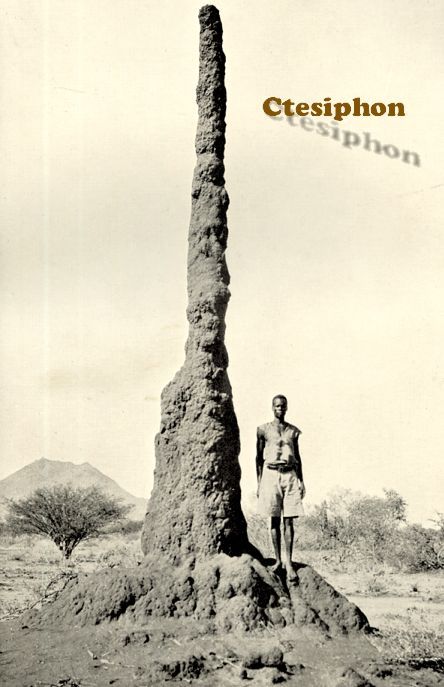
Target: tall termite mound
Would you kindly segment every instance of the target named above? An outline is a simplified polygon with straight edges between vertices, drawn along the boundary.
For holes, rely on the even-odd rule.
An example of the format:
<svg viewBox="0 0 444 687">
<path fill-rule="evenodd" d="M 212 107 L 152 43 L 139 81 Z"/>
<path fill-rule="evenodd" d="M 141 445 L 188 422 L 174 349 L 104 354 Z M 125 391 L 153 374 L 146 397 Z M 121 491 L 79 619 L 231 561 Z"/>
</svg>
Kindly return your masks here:
<svg viewBox="0 0 444 687">
<path fill-rule="evenodd" d="M 363 613 L 340 594 L 309 566 L 298 565 L 298 581 L 290 586 L 267 568 L 261 556 L 248 542 L 246 522 L 241 507 L 239 453 L 239 434 L 227 372 L 228 358 L 224 342 L 226 310 L 229 298 L 229 276 L 225 259 L 228 197 L 224 185 L 224 164 L 226 92 L 224 82 L 225 58 L 222 48 L 222 28 L 218 10 L 211 5 L 200 9 L 200 64 L 197 97 L 199 116 L 196 139 L 197 160 L 192 187 L 192 203 L 188 257 L 188 314 L 189 330 L 184 365 L 162 394 L 161 428 L 156 438 L 156 462 L 153 491 L 149 502 L 142 535 L 143 563 L 133 568 L 115 568 L 77 577 L 47 606 L 30 614 L 29 622 L 46 623 L 65 621 L 85 624 L 122 619 L 146 624 L 156 618 L 190 618 L 210 624 L 217 630 L 252 630 L 268 625 L 305 627 L 311 625 L 326 633 L 347 633 L 368 628 L 368 623 Z"/>
<path fill-rule="evenodd" d="M 226 309 L 230 295 L 228 287 L 230 279 L 225 258 L 228 232 L 226 214 L 229 202 L 225 188 L 224 167 L 226 94 L 224 82 L 225 58 L 222 48 L 222 27 L 218 11 L 214 6 L 205 6 L 200 11 L 200 46 L 199 79 L 197 90 L 198 120 L 195 146 L 197 157 L 192 187 L 192 205 L 188 241 L 188 303 L 187 314 L 189 329 L 184 365 L 163 391 L 161 401 L 161 427 L 156 439 L 156 464 L 153 490 L 148 506 L 142 538 L 143 553 L 157 552 L 177 564 L 191 557 L 201 558 L 218 553 L 237 555 L 247 550 L 246 524 L 240 505 L 239 431 L 232 401 L 232 392 L 227 372 L 228 357 L 224 342 Z"/>
</svg>

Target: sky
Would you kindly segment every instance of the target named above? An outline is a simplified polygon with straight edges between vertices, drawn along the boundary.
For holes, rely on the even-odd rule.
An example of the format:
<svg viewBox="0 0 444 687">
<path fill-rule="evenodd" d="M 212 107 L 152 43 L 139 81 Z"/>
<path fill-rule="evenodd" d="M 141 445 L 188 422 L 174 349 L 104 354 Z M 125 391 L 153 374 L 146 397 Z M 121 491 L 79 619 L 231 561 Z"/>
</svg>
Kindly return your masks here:
<svg viewBox="0 0 444 687">
<path fill-rule="evenodd" d="M 232 279 L 226 339 L 230 360 L 229 372 L 241 436 L 242 489 L 245 495 L 254 491 L 255 427 L 271 419 L 271 397 L 278 392 L 288 395 L 288 420 L 299 427 L 308 505 L 318 502 L 337 486 L 381 496 L 385 487 L 395 489 L 407 500 L 409 519 L 427 524 L 443 508 L 444 348 L 443 136 L 441 127 L 444 6 L 436 0 L 375 0 L 371 7 L 362 0 L 310 3 L 221 0 L 228 99 L 226 161 L 226 184 L 230 198 L 227 260 Z M 38 458 L 93 464 L 135 495 L 148 496 L 152 486 L 155 436 L 160 423 L 160 392 L 183 363 L 186 334 L 186 252 L 197 113 L 195 100 L 198 66 L 198 2 L 135 0 L 4 0 L 1 7 L 1 191 L 0 479 Z M 271 95 L 299 102 L 332 101 L 404 102 L 406 117 L 348 117 L 338 127 L 404 150 L 418 153 L 420 166 L 320 135 L 282 117 L 266 117 L 261 104 Z"/>
</svg>

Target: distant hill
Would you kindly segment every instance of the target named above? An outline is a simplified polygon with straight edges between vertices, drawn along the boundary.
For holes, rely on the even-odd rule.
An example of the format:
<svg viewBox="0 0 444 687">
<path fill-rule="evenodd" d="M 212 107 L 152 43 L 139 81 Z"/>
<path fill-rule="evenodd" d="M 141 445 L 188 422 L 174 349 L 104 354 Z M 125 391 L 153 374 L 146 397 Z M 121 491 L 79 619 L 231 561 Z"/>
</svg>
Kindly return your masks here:
<svg viewBox="0 0 444 687">
<path fill-rule="evenodd" d="M 147 499 L 136 497 L 131 494 L 118 485 L 115 481 L 86 462 L 79 465 L 69 462 L 50 460 L 42 458 L 31 463 L 0 481 L 0 518 L 3 519 L 6 513 L 6 499 L 15 499 L 24 498 L 37 488 L 69 483 L 76 487 L 87 487 L 95 485 L 99 487 L 108 494 L 118 498 L 124 503 L 133 506 L 127 517 L 133 520 L 142 520 L 146 509 Z"/>
</svg>

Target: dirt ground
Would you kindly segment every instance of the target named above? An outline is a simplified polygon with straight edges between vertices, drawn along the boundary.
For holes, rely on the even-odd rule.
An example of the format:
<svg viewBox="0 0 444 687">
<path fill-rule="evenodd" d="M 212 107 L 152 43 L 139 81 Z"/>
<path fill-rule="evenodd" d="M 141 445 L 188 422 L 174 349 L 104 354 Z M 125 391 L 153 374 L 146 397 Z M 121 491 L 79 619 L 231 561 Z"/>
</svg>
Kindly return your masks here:
<svg viewBox="0 0 444 687">
<path fill-rule="evenodd" d="M 166 620 L 139 627 L 126 625 L 122 622 L 84 628 L 53 627 L 38 631 L 27 626 L 19 612 L 50 594 L 66 575 L 80 570 L 89 572 L 121 563 L 136 562 L 141 557 L 137 536 L 130 540 L 114 535 L 102 540 L 89 542 L 78 547 L 69 566 L 61 562 L 56 547 L 49 541 L 26 538 L 0 541 L 1 590 L 0 627 L 0 684 L 10 687 L 82 687 L 108 685 L 144 687 L 180 683 L 197 684 L 204 687 L 250 684 L 259 686 L 283 683 L 305 687 L 369 687 L 399 687 L 444 685 L 444 573 L 405 575 L 384 570 L 349 574 L 341 570 L 317 568 L 328 581 L 360 607 L 379 631 L 368 637 L 328 639 L 315 632 L 298 632 L 294 628 L 266 629 L 254 635 L 218 635 L 193 621 Z"/>
<path fill-rule="evenodd" d="M 197 636 L 199 629 L 191 623 L 179 627 L 176 620 L 142 628 L 127 628 L 115 625 L 83 629 L 72 628 L 61 633 L 59 628 L 38 632 L 15 625 L 3 626 L 1 634 L 3 684 L 13 687 L 36 687 L 40 685 L 133 685 L 137 687 L 163 685 L 178 680 L 189 683 L 196 681 L 203 687 L 239 684 L 270 685 L 277 675 L 288 683 L 313 687 L 326 684 L 331 674 L 338 678 L 349 665 L 356 666 L 355 656 L 359 655 L 358 667 L 371 661 L 375 653 L 374 648 L 363 640 L 328 642 L 317 636 L 292 638 L 291 633 L 282 631 L 279 636 L 269 635 L 241 636 L 236 635 L 220 637 L 208 634 Z M 273 654 L 276 648 L 284 654 L 285 668 L 280 660 L 266 659 L 271 665 L 249 667 L 255 655 Z"/>
</svg>

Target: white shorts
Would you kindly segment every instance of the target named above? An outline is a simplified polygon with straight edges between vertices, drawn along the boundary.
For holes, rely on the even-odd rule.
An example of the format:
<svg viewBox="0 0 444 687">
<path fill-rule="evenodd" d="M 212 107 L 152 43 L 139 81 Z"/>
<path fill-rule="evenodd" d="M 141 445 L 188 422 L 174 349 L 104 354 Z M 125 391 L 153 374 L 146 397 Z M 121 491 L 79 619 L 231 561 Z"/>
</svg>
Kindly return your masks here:
<svg viewBox="0 0 444 687">
<path fill-rule="evenodd" d="M 296 517 L 304 515 L 304 511 L 300 491 L 297 475 L 295 471 L 282 472 L 268 468 L 264 464 L 259 490 L 258 508 L 260 513 L 267 517 Z"/>
</svg>

